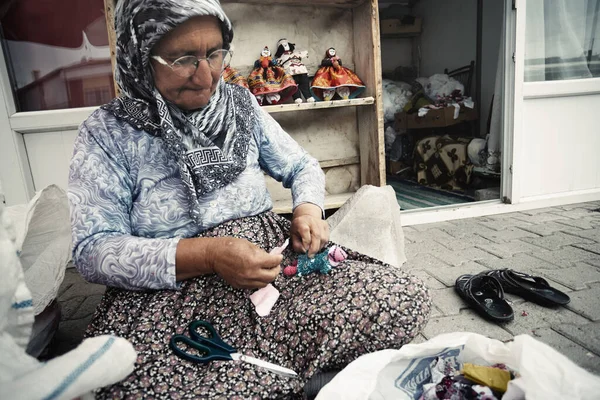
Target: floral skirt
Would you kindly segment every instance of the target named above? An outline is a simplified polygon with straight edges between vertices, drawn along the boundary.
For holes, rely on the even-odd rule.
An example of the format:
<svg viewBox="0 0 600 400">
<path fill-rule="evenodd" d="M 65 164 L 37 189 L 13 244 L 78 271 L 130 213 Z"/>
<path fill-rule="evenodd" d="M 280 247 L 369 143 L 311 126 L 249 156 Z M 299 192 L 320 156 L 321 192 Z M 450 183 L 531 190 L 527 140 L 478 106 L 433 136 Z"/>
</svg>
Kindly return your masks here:
<svg viewBox="0 0 600 400">
<path fill-rule="evenodd" d="M 321 371 L 339 370 L 363 354 L 387 348 L 399 348 L 413 339 L 425 325 L 430 311 L 430 297 L 427 289 L 421 281 L 401 270 L 347 249 L 348 258 L 326 275 L 315 273 L 304 276 L 285 277 L 282 273 L 273 284 L 281 293 L 269 316 L 259 318 L 248 296 L 253 291 L 232 288 L 217 275 L 207 275 L 182 282 L 181 289 L 140 292 L 109 288 L 103 298 L 86 333 L 87 337 L 105 334 L 121 336 L 131 341 L 138 353 L 135 369 L 125 380 L 96 392 L 96 399 L 179 398 L 216 398 L 229 399 L 302 398 L 303 385 L 311 376 Z M 207 364 L 196 364 L 177 357 L 168 346 L 171 335 L 185 332 L 189 323 L 199 319 L 210 321 L 223 339 L 242 353 L 293 369 L 300 375 L 299 379 L 282 377 L 256 366 L 238 361 L 214 361 Z M 289 233 L 290 221 L 271 212 L 227 222 L 201 234 L 206 237 L 232 236 L 249 240 L 267 251 L 283 243 Z M 285 250 L 283 266 L 289 265 L 296 255 L 289 250 Z"/>
<path fill-rule="evenodd" d="M 293 95 L 298 90 L 298 86 L 291 75 L 287 74 L 283 68 L 277 66 L 265 68 L 260 67 L 253 69 L 248 78 L 249 87 L 252 93 L 256 96 L 278 93 L 281 97 L 278 102 L 283 103 Z"/>
<path fill-rule="evenodd" d="M 320 67 L 314 77 L 310 87 L 310 91 L 320 101 L 324 101 L 324 91 L 328 89 L 334 90 L 343 87 L 347 87 L 349 91 L 349 98 L 351 99 L 356 97 L 365 90 L 364 84 L 358 76 L 351 70 L 342 66 L 337 69 L 332 66 Z"/>
</svg>

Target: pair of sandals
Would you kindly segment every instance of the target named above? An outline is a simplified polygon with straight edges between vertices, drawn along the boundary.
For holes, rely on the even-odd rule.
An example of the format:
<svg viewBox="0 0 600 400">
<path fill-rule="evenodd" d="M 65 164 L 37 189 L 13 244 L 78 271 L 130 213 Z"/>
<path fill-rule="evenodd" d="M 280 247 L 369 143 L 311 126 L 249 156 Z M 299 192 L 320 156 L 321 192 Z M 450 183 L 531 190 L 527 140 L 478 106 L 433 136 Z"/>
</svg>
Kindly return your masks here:
<svg viewBox="0 0 600 400">
<path fill-rule="evenodd" d="M 476 275 L 467 274 L 459 276 L 455 283 L 455 289 L 461 297 L 483 316 L 495 322 L 508 322 L 514 320 L 514 314 L 512 308 L 504 298 L 504 292 L 518 295 L 529 301 L 548 307 L 564 306 L 570 302 L 569 296 L 557 289 L 551 287 L 545 279 L 509 269 L 501 269 L 482 272 Z"/>
</svg>

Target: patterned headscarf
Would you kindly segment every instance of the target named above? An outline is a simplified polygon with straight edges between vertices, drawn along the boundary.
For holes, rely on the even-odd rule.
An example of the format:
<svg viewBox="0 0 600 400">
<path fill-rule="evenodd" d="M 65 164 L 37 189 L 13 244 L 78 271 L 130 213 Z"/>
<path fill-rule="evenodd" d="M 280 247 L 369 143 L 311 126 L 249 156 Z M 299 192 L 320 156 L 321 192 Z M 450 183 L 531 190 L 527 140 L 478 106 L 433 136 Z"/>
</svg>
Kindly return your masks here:
<svg viewBox="0 0 600 400">
<path fill-rule="evenodd" d="M 198 198 L 230 183 L 245 169 L 250 134 L 240 125 L 248 125 L 236 115 L 234 104 L 236 97 L 243 97 L 244 93 L 220 79 L 215 92 L 206 106 L 199 110 L 189 112 L 180 109 L 169 101 L 165 100 L 155 87 L 150 62 L 152 48 L 164 35 L 191 17 L 200 16 L 214 16 L 219 20 L 222 29 L 224 48 L 229 49 L 233 35 L 232 25 L 222 9 L 218 0 L 120 0 L 117 6 L 115 16 L 115 30 L 117 38 L 115 78 L 123 95 L 102 107 L 136 128 L 164 138 L 170 153 L 177 161 L 182 179 L 188 190 L 191 216 L 199 222 Z"/>
</svg>

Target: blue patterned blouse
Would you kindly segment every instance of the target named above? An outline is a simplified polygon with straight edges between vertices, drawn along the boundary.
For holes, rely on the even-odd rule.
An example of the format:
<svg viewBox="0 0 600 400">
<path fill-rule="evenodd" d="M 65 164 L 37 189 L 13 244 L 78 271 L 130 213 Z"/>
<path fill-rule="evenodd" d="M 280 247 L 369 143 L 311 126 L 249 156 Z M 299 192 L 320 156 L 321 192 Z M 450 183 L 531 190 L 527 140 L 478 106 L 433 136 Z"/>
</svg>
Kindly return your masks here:
<svg viewBox="0 0 600 400">
<path fill-rule="evenodd" d="M 317 161 L 299 146 L 266 111 L 254 104 L 259 120 L 254 126 L 248 152 L 246 169 L 231 184 L 211 192 L 203 198 L 202 209 L 203 220 L 200 225 L 193 222 L 189 215 L 187 198 L 176 161 L 169 157 L 163 140 L 131 126 L 114 117 L 110 112 L 100 109 L 96 111 L 81 125 L 70 167 L 68 198 L 70 203 L 73 240 L 73 260 L 80 273 L 87 281 L 128 289 L 177 289 L 175 263 L 176 246 L 180 238 L 192 237 L 227 220 L 260 214 L 272 208 L 272 202 L 266 187 L 263 170 L 292 191 L 293 207 L 308 202 L 323 207 L 325 179 Z"/>
</svg>

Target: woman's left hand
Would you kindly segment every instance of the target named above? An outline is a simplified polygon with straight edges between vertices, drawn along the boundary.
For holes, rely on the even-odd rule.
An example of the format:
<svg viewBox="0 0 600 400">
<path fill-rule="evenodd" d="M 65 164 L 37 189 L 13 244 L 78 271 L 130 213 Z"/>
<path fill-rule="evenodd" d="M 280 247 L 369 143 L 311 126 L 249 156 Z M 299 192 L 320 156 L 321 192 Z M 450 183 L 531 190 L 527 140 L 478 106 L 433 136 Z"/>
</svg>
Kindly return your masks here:
<svg viewBox="0 0 600 400">
<path fill-rule="evenodd" d="M 329 240 L 329 227 L 326 221 L 322 220 L 322 211 L 320 207 L 310 203 L 304 203 L 295 208 L 293 215 L 290 234 L 294 251 L 300 253 L 304 253 L 308 252 L 309 257 L 313 257 L 318 252 L 326 245 Z"/>
</svg>

